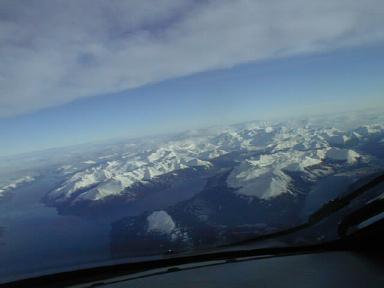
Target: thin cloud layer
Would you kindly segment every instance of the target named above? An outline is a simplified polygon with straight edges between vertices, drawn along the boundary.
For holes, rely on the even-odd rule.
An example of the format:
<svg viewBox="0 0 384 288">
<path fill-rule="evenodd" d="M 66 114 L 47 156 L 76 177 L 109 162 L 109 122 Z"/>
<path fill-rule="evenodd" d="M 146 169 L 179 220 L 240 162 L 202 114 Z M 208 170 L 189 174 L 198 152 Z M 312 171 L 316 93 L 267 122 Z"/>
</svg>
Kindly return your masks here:
<svg viewBox="0 0 384 288">
<path fill-rule="evenodd" d="M 384 41 L 384 2 L 380 0 L 353 1 L 349 0 L 257 0 L 219 1 L 189 0 L 166 0 L 104 1 L 98 0 L 34 1 L 2 0 L 0 4 L 0 117 L 12 116 L 66 103 L 80 98 L 117 92 L 151 83 L 204 71 L 230 67 L 245 62 L 323 51 L 344 47 L 378 43 Z"/>
</svg>

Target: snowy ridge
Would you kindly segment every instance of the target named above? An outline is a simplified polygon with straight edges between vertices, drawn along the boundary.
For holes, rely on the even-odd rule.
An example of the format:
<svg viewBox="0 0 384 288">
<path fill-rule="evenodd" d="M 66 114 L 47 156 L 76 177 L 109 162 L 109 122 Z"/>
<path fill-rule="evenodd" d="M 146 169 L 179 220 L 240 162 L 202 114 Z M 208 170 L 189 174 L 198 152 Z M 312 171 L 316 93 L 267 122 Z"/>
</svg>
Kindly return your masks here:
<svg viewBox="0 0 384 288">
<path fill-rule="evenodd" d="M 244 161 L 232 171 L 227 180 L 228 187 L 239 188 L 236 193 L 247 196 L 257 197 L 263 199 L 267 199 L 278 196 L 283 193 L 290 193 L 289 185 L 292 179 L 283 171 L 304 171 L 305 168 L 311 166 L 321 163 L 324 157 L 325 152 L 322 150 L 316 151 L 305 151 L 307 152 L 293 150 L 288 152 L 279 152 L 272 154 L 264 154 L 255 159 L 248 159 Z"/>
<path fill-rule="evenodd" d="M 0 198 L 2 197 L 8 192 L 15 189 L 20 186 L 33 181 L 35 180 L 35 178 L 31 176 L 26 176 L 15 180 L 8 184 L 3 186 L 0 186 Z"/>
<path fill-rule="evenodd" d="M 198 166 L 209 168 L 211 164 L 207 159 L 223 154 L 223 151 L 218 151 L 208 145 L 199 145 L 191 143 L 181 142 L 183 143 L 171 143 L 166 147 L 161 146 L 150 151 L 146 151 L 130 155 L 124 155 L 111 161 L 88 168 L 73 175 L 59 187 L 50 193 L 49 197 L 58 201 L 64 201 L 79 191 L 86 190 L 77 197 L 77 201 L 86 200 L 99 200 L 109 196 L 122 194 L 125 189 L 129 188 L 136 183 L 148 181 L 154 178 L 177 170 Z"/>
<path fill-rule="evenodd" d="M 379 137 L 383 138 L 384 130 L 382 125 L 375 124 L 358 127 L 344 131 L 336 128 L 312 124 L 308 121 L 297 121 L 280 123 L 258 122 L 237 125 L 216 129 L 208 130 L 201 134 L 197 132 L 185 133 L 175 138 L 162 138 L 157 141 L 150 141 L 145 146 L 139 145 L 127 145 L 128 149 L 115 152 L 104 157 L 100 154 L 94 160 L 90 159 L 86 161 L 89 165 L 73 174 L 69 174 L 61 185 L 47 195 L 51 201 L 58 202 L 98 201 L 111 196 L 125 195 L 135 199 L 135 195 L 130 190 L 136 183 L 145 183 L 163 175 L 180 170 L 198 166 L 209 170 L 212 166 L 212 160 L 232 152 L 247 154 L 246 159 L 240 159 L 240 163 L 233 170 L 227 180 L 228 186 L 236 189 L 236 194 L 265 199 L 269 199 L 285 193 L 291 193 L 290 186 L 292 180 L 287 172 L 293 171 L 305 173 L 307 168 L 329 161 L 341 162 L 351 166 L 357 163 L 364 157 L 347 146 L 364 141 L 372 137 Z"/>
<path fill-rule="evenodd" d="M 327 150 L 326 154 L 326 158 L 329 159 L 337 161 L 344 161 L 350 164 L 356 163 L 361 157 L 359 154 L 354 151 L 350 149 L 345 149 L 331 148 Z"/>
</svg>

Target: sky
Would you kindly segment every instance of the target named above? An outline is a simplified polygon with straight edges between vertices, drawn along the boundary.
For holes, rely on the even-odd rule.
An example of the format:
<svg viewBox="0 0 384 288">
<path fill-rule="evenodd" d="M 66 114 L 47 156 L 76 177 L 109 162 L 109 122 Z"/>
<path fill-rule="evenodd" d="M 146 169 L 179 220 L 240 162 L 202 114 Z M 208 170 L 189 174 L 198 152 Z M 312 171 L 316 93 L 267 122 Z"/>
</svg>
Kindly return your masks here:
<svg viewBox="0 0 384 288">
<path fill-rule="evenodd" d="M 384 2 L 377 0 L 356 1 L 350 0 L 300 0 L 208 1 L 202 0 L 72 1 L 37 1 L 1 0 L 0 5 L 0 156 L 119 137 L 135 137 L 258 119 L 326 112 L 333 112 L 381 106 L 384 96 Z"/>
</svg>

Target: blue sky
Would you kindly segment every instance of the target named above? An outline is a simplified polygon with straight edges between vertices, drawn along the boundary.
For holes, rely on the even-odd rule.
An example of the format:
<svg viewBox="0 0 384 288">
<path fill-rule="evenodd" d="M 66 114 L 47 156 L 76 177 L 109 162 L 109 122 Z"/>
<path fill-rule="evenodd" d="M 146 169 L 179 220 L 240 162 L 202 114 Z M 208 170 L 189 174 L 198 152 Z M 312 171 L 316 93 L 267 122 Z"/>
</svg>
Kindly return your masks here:
<svg viewBox="0 0 384 288">
<path fill-rule="evenodd" d="M 258 119 L 327 112 L 333 112 L 380 106 L 384 95 L 384 2 L 375 0 L 360 1 L 336 0 L 329 3 L 321 0 L 227 1 L 164 0 L 115 1 L 46 1 L 3 0 L 0 5 L 0 156 L 119 137 L 134 137 Z"/>
<path fill-rule="evenodd" d="M 243 64 L 229 69 L 212 71 L 166 81 L 113 95 L 106 95 L 78 100 L 64 105 L 24 115 L 0 119 L 0 133 L 3 139 L 0 144 L 2 155 L 6 154 L 87 142 L 117 137 L 131 137 L 190 129 L 220 124 L 226 124 L 255 119 L 264 119 L 303 114 L 324 113 L 367 108 L 381 105 L 384 97 L 384 50 L 382 46 L 338 50 L 331 53 L 271 60 L 260 63 Z"/>
</svg>

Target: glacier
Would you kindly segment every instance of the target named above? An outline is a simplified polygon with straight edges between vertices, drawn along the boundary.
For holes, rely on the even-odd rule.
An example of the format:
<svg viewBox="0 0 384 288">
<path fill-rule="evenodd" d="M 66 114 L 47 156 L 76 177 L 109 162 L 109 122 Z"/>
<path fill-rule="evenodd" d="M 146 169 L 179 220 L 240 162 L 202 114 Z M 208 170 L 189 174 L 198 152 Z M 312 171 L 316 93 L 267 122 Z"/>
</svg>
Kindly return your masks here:
<svg viewBox="0 0 384 288">
<path fill-rule="evenodd" d="M 159 211 L 155 211 L 150 214 L 147 218 L 148 227 L 147 230 L 149 232 L 155 232 L 165 234 L 169 234 L 174 230 L 176 226 L 170 215 L 166 212 L 166 211 L 163 210 Z"/>
</svg>

